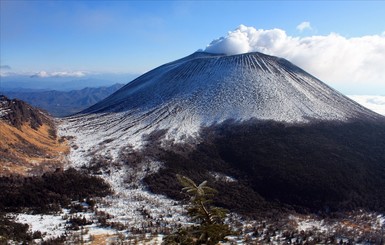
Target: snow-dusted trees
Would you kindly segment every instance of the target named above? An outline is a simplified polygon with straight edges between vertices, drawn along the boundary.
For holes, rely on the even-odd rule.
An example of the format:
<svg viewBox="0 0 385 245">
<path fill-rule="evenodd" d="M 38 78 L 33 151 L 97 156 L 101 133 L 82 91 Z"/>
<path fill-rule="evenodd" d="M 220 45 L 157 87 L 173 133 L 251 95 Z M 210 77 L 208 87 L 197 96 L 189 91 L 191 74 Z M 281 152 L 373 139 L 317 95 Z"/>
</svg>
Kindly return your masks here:
<svg viewBox="0 0 385 245">
<path fill-rule="evenodd" d="M 164 244 L 205 244 L 209 245 L 217 243 L 224 240 L 226 236 L 230 235 L 231 233 L 230 227 L 226 224 L 224 224 L 224 219 L 227 213 L 227 210 L 222 208 L 216 207 L 211 205 L 211 198 L 217 191 L 207 185 L 207 180 L 198 185 L 191 179 L 185 176 L 177 175 L 177 179 L 183 187 L 182 191 L 189 197 L 188 201 L 189 201 L 187 210 L 189 215 L 194 223 L 192 226 L 184 227 L 181 228 L 164 239 Z"/>
</svg>

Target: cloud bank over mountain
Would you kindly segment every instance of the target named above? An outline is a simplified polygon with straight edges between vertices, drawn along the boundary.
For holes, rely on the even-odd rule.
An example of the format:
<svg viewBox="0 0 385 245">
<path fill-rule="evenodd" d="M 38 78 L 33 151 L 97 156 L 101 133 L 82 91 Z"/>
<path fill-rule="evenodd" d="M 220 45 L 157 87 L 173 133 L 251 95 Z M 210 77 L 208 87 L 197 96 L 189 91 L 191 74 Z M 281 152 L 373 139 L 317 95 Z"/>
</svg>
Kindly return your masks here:
<svg viewBox="0 0 385 245">
<path fill-rule="evenodd" d="M 227 35 L 214 40 L 205 48 L 205 52 L 218 53 L 223 53 L 231 55 L 257 51 L 267 54 L 282 57 L 292 62 L 324 81 L 330 84 L 342 87 L 354 86 L 383 89 L 385 91 L 385 52 L 385 35 L 374 35 L 348 38 L 336 33 L 331 33 L 325 36 L 320 35 L 318 36 L 296 37 L 287 35 L 285 31 L 277 28 L 267 30 L 241 25 L 234 30 L 227 33 Z M 296 27 L 299 31 L 311 28 L 310 22 L 304 22 Z"/>
<path fill-rule="evenodd" d="M 385 116 L 385 96 L 378 96 L 360 95 L 349 95 L 348 97 L 354 100 L 358 103 L 376 112 Z"/>
</svg>

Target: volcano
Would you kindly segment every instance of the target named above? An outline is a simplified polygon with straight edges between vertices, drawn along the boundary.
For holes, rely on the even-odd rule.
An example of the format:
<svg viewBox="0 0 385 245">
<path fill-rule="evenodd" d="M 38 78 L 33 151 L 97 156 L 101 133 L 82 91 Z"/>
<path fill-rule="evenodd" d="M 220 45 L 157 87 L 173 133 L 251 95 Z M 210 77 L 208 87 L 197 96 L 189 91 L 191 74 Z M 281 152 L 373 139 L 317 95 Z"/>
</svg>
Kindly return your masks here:
<svg viewBox="0 0 385 245">
<path fill-rule="evenodd" d="M 285 203 L 290 205 L 318 209 L 360 207 L 383 210 L 385 201 L 385 122 L 384 117 L 361 106 L 288 61 L 284 59 L 256 52 L 237 55 L 212 54 L 203 52 L 197 52 L 189 56 L 161 66 L 139 77 L 102 101 L 76 115 L 66 119 L 62 130 L 77 137 L 75 149 L 71 153 L 72 160 L 80 165 L 87 165 L 95 154 L 122 161 L 120 152 L 128 147 L 148 156 L 156 152 L 153 158 L 164 163 L 164 167 L 157 173 L 147 177 L 147 183 L 152 191 L 178 198 L 178 194 L 170 186 L 176 173 L 183 173 L 197 180 L 210 179 L 215 182 L 214 173 L 244 181 L 236 183 L 220 183 L 217 187 L 225 191 L 231 198 L 217 201 L 223 206 L 240 211 L 253 210 L 253 204 L 261 201 Z M 244 203 L 248 208 L 242 207 L 238 203 Z M 148 149 L 158 147 L 158 151 Z"/>
<path fill-rule="evenodd" d="M 231 56 L 202 53 L 197 53 L 154 69 L 130 83 L 109 98 L 84 111 L 83 113 L 122 112 L 134 112 L 134 116 L 152 113 L 146 119 L 153 125 L 159 125 L 158 120 L 173 117 L 183 121 L 187 120 L 207 124 L 218 122 L 231 118 L 240 120 L 252 118 L 291 122 L 307 121 L 316 119 L 327 120 L 342 120 L 360 117 L 372 118 L 377 116 L 353 102 L 286 60 L 260 53 L 251 53 Z"/>
<path fill-rule="evenodd" d="M 198 52 L 184 58 L 161 66 L 141 76 L 128 84 L 112 95 L 70 119 L 76 122 L 76 127 L 80 127 L 92 134 L 96 131 L 105 137 L 126 139 L 129 143 L 136 144 L 142 140 L 142 136 L 156 130 L 164 129 L 168 131 L 169 138 L 180 139 L 195 135 L 201 127 L 219 123 L 230 119 L 241 121 L 254 118 L 260 120 L 270 120 L 293 123 L 304 123 L 318 120 L 331 121 L 345 121 L 353 119 L 376 119 L 380 116 L 354 102 L 326 85 L 322 82 L 286 60 L 260 53 L 252 53 L 230 56 Z"/>
</svg>

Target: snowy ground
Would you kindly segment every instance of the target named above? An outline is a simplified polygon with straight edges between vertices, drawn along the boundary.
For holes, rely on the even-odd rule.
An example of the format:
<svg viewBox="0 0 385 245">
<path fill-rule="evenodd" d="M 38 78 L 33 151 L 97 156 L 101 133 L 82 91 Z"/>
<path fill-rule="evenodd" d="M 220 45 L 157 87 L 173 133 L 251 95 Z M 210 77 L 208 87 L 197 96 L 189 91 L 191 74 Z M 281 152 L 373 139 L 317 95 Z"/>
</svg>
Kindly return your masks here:
<svg viewBox="0 0 385 245">
<path fill-rule="evenodd" d="M 40 215 L 26 214 L 20 213 L 22 214 L 17 214 L 16 222 L 28 224 L 32 232 L 39 231 L 41 232 L 45 239 L 53 238 L 58 237 L 66 233 L 66 220 L 63 219 L 63 215 L 69 211 L 62 211 L 64 212 L 56 215 Z"/>
<path fill-rule="evenodd" d="M 94 210 L 89 210 L 80 213 L 70 214 L 68 210 L 56 215 L 41 215 L 17 214 L 17 221 L 29 224 L 31 231 L 41 231 L 46 239 L 57 237 L 64 235 L 68 236 L 69 241 L 76 244 L 81 241 L 90 244 L 109 244 L 129 241 L 138 244 L 161 244 L 163 235 L 180 225 L 188 224 L 184 209 L 180 203 L 160 195 L 156 195 L 148 192 L 142 182 L 145 175 L 156 171 L 163 166 L 160 162 L 148 161 L 133 167 L 121 163 L 109 164 L 108 168 L 102 170 L 101 176 L 110 184 L 115 193 L 102 199 L 98 200 Z M 284 215 L 278 220 L 251 220 L 233 213 L 227 220 L 239 235 L 230 237 L 228 244 L 241 244 L 260 243 L 283 244 L 287 242 L 311 242 L 317 239 L 326 243 L 333 237 L 339 241 L 352 241 L 348 238 L 357 237 L 363 234 L 372 237 L 385 231 L 385 215 L 360 211 L 337 218 L 326 219 L 315 215 L 303 215 L 295 213 Z M 81 230 L 75 231 L 68 229 L 70 225 L 68 221 L 71 215 L 84 217 L 93 223 L 85 226 Z M 219 178 L 229 181 L 237 181 L 227 176 L 221 176 L 216 173 L 211 173 Z M 107 225 L 102 225 L 99 221 L 100 217 L 107 217 Z"/>
<path fill-rule="evenodd" d="M 75 243 L 81 240 L 92 244 L 92 241 L 100 240 L 112 242 L 126 241 L 130 240 L 143 244 L 161 244 L 162 235 L 173 230 L 180 225 L 186 225 L 188 221 L 183 207 L 180 203 L 163 196 L 149 193 L 142 181 L 145 176 L 157 171 L 162 167 L 162 163 L 149 159 L 145 159 L 139 164 L 132 166 L 112 155 L 110 151 L 101 151 L 101 157 L 107 167 L 101 169 L 98 175 L 111 185 L 114 194 L 101 199 L 96 199 L 97 203 L 94 210 L 88 210 L 82 213 L 70 214 L 68 210 L 56 215 L 41 215 L 17 214 L 16 221 L 29 224 L 31 231 L 41 231 L 46 239 L 67 235 L 71 241 Z M 286 242 L 311 241 L 317 236 L 323 237 L 324 241 L 328 241 L 328 234 L 339 234 L 342 240 L 349 236 L 365 234 L 379 234 L 385 230 L 385 215 L 376 213 L 357 212 L 351 214 L 347 214 L 342 218 L 324 219 L 314 215 L 305 216 L 295 213 L 284 216 L 279 221 L 263 220 L 250 220 L 235 214 L 230 217 L 228 221 L 240 235 L 229 238 L 231 244 L 263 243 L 267 241 L 276 244 L 282 244 Z M 72 133 L 75 138 L 71 138 L 73 149 L 69 157 L 70 163 L 68 167 L 80 168 L 88 165 L 90 160 L 95 156 L 95 152 L 90 148 L 93 143 L 92 139 L 88 139 L 87 145 L 80 145 L 85 142 L 78 140 L 83 135 Z M 77 231 L 69 230 L 68 215 L 84 217 L 93 222 Z M 235 179 L 213 172 L 212 175 L 221 180 L 230 181 L 236 181 Z M 105 218 L 105 224 L 101 224 L 100 218 Z M 60 130 L 61 135 L 65 136 L 66 131 Z M 114 142 L 105 142 L 105 144 L 114 144 Z"/>
<path fill-rule="evenodd" d="M 181 204 L 162 195 L 156 195 L 148 192 L 142 182 L 143 179 L 146 175 L 158 170 L 162 166 L 158 162 L 147 160 L 141 164 L 137 165 L 133 168 L 122 163 L 113 162 L 106 168 L 104 168 L 98 176 L 103 178 L 111 187 L 114 193 L 102 199 L 96 199 L 97 203 L 94 210 L 72 214 L 65 210 L 61 213 L 56 215 L 41 215 L 17 214 L 17 221 L 23 223 L 29 224 L 32 232 L 37 231 L 41 231 L 45 239 L 59 237 L 62 235 L 72 234 L 72 236 L 79 236 L 79 232 L 65 230 L 71 225 L 68 222 L 70 215 L 84 217 L 93 223 L 84 227 L 85 232 L 81 239 L 91 240 L 102 235 L 107 237 L 111 240 L 122 239 L 132 239 L 140 235 L 164 233 L 170 232 L 178 226 L 186 224 L 187 220 L 184 209 Z M 151 236 L 146 244 L 161 244 L 157 241 L 162 238 L 157 236 L 155 238 Z M 101 224 L 99 220 L 101 217 L 105 218 L 105 223 Z M 67 167 L 80 167 L 82 166 L 69 164 Z"/>
<path fill-rule="evenodd" d="M 31 231 L 41 231 L 45 240 L 63 235 L 67 236 L 68 242 L 77 244 L 81 241 L 88 244 L 108 244 L 124 242 L 130 242 L 138 244 L 160 244 L 164 235 L 162 228 L 173 226 L 177 224 L 186 224 L 186 218 L 177 212 L 183 213 L 181 205 L 173 206 L 175 203 L 163 197 L 149 194 L 138 191 L 129 191 L 117 188 L 122 202 L 111 196 L 104 201 L 98 204 L 97 209 L 113 215 L 108 219 L 112 224 L 125 223 L 123 229 L 116 227 L 102 227 L 97 221 L 99 216 L 94 212 L 88 211 L 71 215 L 83 217 L 95 223 L 83 227 L 79 231 L 68 230 L 69 210 L 64 210 L 61 214 L 53 215 L 41 215 L 19 214 L 16 219 L 19 222 L 29 224 Z M 257 243 L 284 244 L 288 242 L 301 244 L 308 242 L 330 243 L 347 242 L 358 244 L 376 244 L 380 236 L 385 234 L 385 216 L 381 214 L 358 211 L 351 213 L 344 214 L 340 217 L 328 218 L 322 218 L 316 215 L 305 215 L 294 213 L 282 216 L 278 219 L 272 220 L 251 220 L 233 213 L 229 217 L 227 221 L 238 235 L 228 237 L 229 241 L 224 244 L 253 244 Z M 151 221 L 158 220 L 162 216 L 169 216 L 163 223 L 156 225 L 149 225 Z M 136 197 L 127 198 L 131 194 Z M 145 214 L 138 210 L 146 210 Z M 143 198 L 138 200 L 139 196 Z"/>
<path fill-rule="evenodd" d="M 98 206 L 98 210 L 105 212 L 113 216 L 114 222 L 119 222 L 123 224 L 127 227 L 139 229 L 150 228 L 157 222 L 162 226 L 170 226 L 186 222 L 186 218 L 181 215 L 185 212 L 179 203 L 164 196 L 160 195 L 156 195 L 148 192 L 142 182 L 146 174 L 156 171 L 159 167 L 159 163 L 153 162 L 148 163 L 134 170 L 126 166 L 113 167 L 109 170 L 110 174 L 103 174 L 103 178 L 110 184 L 115 193 L 103 199 Z"/>
</svg>

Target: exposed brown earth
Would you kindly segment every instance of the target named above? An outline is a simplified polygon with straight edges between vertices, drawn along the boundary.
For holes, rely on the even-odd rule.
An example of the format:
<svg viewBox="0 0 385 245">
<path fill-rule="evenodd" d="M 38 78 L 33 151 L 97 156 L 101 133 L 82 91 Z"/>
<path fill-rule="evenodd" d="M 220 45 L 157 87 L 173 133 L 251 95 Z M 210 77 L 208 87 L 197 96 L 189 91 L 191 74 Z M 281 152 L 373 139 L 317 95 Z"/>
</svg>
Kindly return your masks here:
<svg viewBox="0 0 385 245">
<path fill-rule="evenodd" d="M 57 137 L 57 131 L 55 127 L 55 123 L 52 117 L 20 100 L 10 100 L 4 96 L 0 96 L 0 175 L 21 174 L 23 175 L 34 174 L 44 171 L 61 167 L 69 150 L 65 139 Z"/>
</svg>

